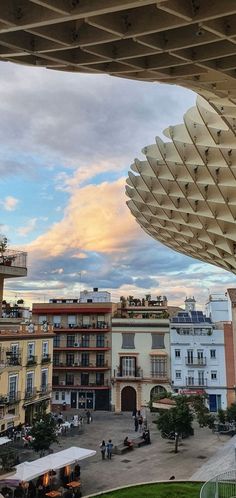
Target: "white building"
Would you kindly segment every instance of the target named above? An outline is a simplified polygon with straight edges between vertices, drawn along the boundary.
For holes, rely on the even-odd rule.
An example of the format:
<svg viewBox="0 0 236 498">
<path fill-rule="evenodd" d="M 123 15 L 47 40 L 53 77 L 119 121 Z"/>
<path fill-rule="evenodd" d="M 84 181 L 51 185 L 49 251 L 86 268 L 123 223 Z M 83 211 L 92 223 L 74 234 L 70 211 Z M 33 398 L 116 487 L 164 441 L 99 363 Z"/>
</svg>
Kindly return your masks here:
<svg viewBox="0 0 236 498">
<path fill-rule="evenodd" d="M 208 403 L 210 411 L 214 412 L 221 408 L 226 410 L 227 404 L 227 385 L 225 355 L 224 331 L 215 329 L 210 319 L 205 316 L 202 312 L 195 311 L 189 312 L 179 312 L 177 316 L 172 318 L 170 328 L 171 368 L 172 387 L 176 392 L 189 393 L 206 393 L 208 396 Z"/>
<path fill-rule="evenodd" d="M 93 291 L 89 291 L 85 290 L 81 292 L 80 293 L 80 297 L 79 302 L 82 303 L 88 303 L 97 302 L 95 303 L 104 302 L 111 302 L 111 295 L 109 292 L 105 291 L 99 291 L 98 288 L 93 288 Z"/>
<path fill-rule="evenodd" d="M 213 323 L 220 322 L 226 322 L 230 320 L 231 320 L 229 310 L 229 304 L 227 296 L 228 295 L 222 294 L 212 293 L 214 294 L 210 294 L 207 302 L 205 306 L 205 310 L 206 314 L 207 317 L 211 318 L 211 319 Z"/>
<path fill-rule="evenodd" d="M 152 397 L 161 392 L 170 390 L 170 360 L 169 353 L 170 349 L 169 336 L 169 320 L 167 312 L 167 300 L 137 300 L 130 301 L 123 298 L 120 307 L 112 320 L 112 408 L 116 411 L 133 411 L 135 408 L 139 410 L 148 404 Z"/>
</svg>

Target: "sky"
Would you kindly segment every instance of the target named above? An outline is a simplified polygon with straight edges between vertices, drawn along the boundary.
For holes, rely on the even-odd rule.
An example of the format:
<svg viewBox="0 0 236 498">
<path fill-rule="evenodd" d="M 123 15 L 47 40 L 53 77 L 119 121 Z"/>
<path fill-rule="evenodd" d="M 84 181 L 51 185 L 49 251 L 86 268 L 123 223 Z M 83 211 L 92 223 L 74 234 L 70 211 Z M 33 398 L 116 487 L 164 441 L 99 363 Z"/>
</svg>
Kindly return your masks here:
<svg viewBox="0 0 236 498">
<path fill-rule="evenodd" d="M 141 297 L 148 293 L 153 296 L 166 295 L 170 305 L 182 306 L 186 296 L 195 296 L 201 309 L 210 293 L 225 292 L 228 287 L 235 287 L 236 281 L 235 276 L 223 270 L 182 255 L 167 248 L 147 235 L 136 222 L 126 205 L 125 183 L 130 166 L 135 158 L 143 159 L 141 148 L 154 142 L 166 127 L 181 122 L 184 112 L 195 103 L 196 95 L 192 92 L 173 85 L 132 81 L 104 75 L 83 75 L 22 66 L 2 61 L 0 65 L 0 233 L 7 236 L 11 248 L 28 251 L 28 277 L 23 279 L 11 279 L 6 282 L 4 297 L 12 302 L 18 299 L 24 299 L 25 303 L 46 302 L 53 297 L 79 297 L 80 290 L 96 288 L 111 291 L 112 301 L 117 301 L 121 295 Z"/>
</svg>

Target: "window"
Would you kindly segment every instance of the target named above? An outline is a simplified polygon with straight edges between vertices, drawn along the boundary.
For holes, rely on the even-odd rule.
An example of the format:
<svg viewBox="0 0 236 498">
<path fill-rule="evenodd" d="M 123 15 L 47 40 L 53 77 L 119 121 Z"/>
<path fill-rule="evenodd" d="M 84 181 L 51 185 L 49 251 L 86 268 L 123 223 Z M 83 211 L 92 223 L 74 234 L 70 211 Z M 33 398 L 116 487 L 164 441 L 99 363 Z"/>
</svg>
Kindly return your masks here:
<svg viewBox="0 0 236 498">
<path fill-rule="evenodd" d="M 165 348 L 164 339 L 164 333 L 152 333 L 152 349 L 161 349 Z"/>
<path fill-rule="evenodd" d="M 135 377 L 136 375 L 136 358 L 127 356 L 128 357 L 121 357 L 120 360 L 120 376 L 126 376 Z"/>
<path fill-rule="evenodd" d="M 81 385 L 88 386 L 89 384 L 89 374 L 87 373 L 81 373 Z"/>
<path fill-rule="evenodd" d="M 42 390 L 46 390 L 47 389 L 48 379 L 48 369 L 43 369 L 41 372 L 41 388 Z"/>
<path fill-rule="evenodd" d="M 83 348 L 89 347 L 90 343 L 90 338 L 89 334 L 85 334 L 87 335 L 82 335 L 81 342 L 81 347 L 85 347 Z"/>
<path fill-rule="evenodd" d="M 42 324 L 47 321 L 47 316 L 45 315 L 39 315 L 39 320 L 38 318 L 39 324 L 43 325 Z"/>
<path fill-rule="evenodd" d="M 134 333 L 122 333 L 122 349 L 135 349 L 134 341 L 135 335 Z"/>
<path fill-rule="evenodd" d="M 84 328 L 89 328 L 90 326 L 90 316 L 86 316 L 85 314 L 82 318 L 83 329 Z"/>
<path fill-rule="evenodd" d="M 180 358 L 181 356 L 181 351 L 179 350 L 175 350 L 175 358 Z"/>
<path fill-rule="evenodd" d="M 81 355 L 81 366 L 86 367 L 84 366 L 89 366 L 89 353 L 85 352 L 84 351 Z"/>
<path fill-rule="evenodd" d="M 53 347 L 60 347 L 60 335 L 56 335 L 53 340 Z"/>
<path fill-rule="evenodd" d="M 73 386 L 74 384 L 74 375 L 69 373 L 66 373 L 66 385 L 68 385 Z"/>
<path fill-rule="evenodd" d="M 166 358 L 155 356 L 151 358 L 151 373 L 152 377 L 166 377 L 167 373 L 167 363 Z"/>
<path fill-rule="evenodd" d="M 59 399 L 59 392 L 55 392 L 55 400 L 58 401 Z"/>
<path fill-rule="evenodd" d="M 26 381 L 26 391 L 27 395 L 29 395 L 33 393 L 34 381 L 34 373 L 32 372 L 27 372 Z"/>
<path fill-rule="evenodd" d="M 17 394 L 18 376 L 16 375 L 10 375 L 9 378 L 8 382 L 9 390 L 9 399 L 13 399 L 12 400 L 16 399 Z"/>
<path fill-rule="evenodd" d="M 177 379 L 181 379 L 182 375 L 180 374 L 182 374 L 181 370 L 176 370 L 175 373 L 175 378 Z"/>
<path fill-rule="evenodd" d="M 97 373 L 96 374 L 96 385 L 102 386 L 103 384 L 104 386 L 104 373 L 99 373 L 101 372 Z"/>
<path fill-rule="evenodd" d="M 76 316 L 74 315 L 68 315 L 68 327 L 70 328 L 74 328 L 76 325 Z"/>
<path fill-rule="evenodd" d="M 56 328 L 60 328 L 61 324 L 61 316 L 55 316 L 57 315 L 53 316 L 53 326 Z"/>
<path fill-rule="evenodd" d="M 210 358 L 212 359 L 216 359 L 216 350 L 215 349 L 211 349 L 210 352 Z"/>
<path fill-rule="evenodd" d="M 54 353 L 53 356 L 53 365 L 55 366 L 59 366 L 60 360 L 60 354 L 58 353 Z"/>
<path fill-rule="evenodd" d="M 74 347 L 75 341 L 75 335 L 68 335 L 67 338 L 67 347 Z"/>
<path fill-rule="evenodd" d="M 96 366 L 99 367 L 103 367 L 105 364 L 105 357 L 104 353 L 98 353 L 96 356 Z"/>
<path fill-rule="evenodd" d="M 74 354 L 72 353 L 67 353 L 66 356 L 66 365 L 69 366 L 73 366 L 74 364 Z"/>
<path fill-rule="evenodd" d="M 99 334 L 98 336 L 97 334 L 96 341 L 96 347 L 104 347 L 105 343 L 105 339 L 104 334 Z"/>
<path fill-rule="evenodd" d="M 43 357 L 47 357 L 48 355 L 48 350 L 49 344 L 48 346 L 48 341 L 46 341 L 42 343 L 42 353 Z"/>
<path fill-rule="evenodd" d="M 27 349 L 28 359 L 32 359 L 34 358 L 35 344 L 33 343 L 28 343 Z"/>
<path fill-rule="evenodd" d="M 64 401 L 65 401 L 65 392 L 62 391 L 61 396 L 61 400 Z"/>
<path fill-rule="evenodd" d="M 211 380 L 217 380 L 217 371 L 211 371 Z"/>
</svg>

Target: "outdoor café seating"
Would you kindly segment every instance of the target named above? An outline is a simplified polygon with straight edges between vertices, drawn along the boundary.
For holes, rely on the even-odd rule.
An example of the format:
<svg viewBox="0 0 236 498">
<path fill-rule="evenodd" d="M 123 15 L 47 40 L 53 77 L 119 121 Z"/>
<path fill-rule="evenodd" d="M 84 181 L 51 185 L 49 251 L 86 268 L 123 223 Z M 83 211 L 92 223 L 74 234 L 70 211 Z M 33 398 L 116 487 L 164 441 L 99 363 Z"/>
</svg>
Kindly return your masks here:
<svg viewBox="0 0 236 498">
<path fill-rule="evenodd" d="M 15 474 L 7 476 L 0 483 L 0 487 L 7 483 L 12 488 L 14 488 L 14 498 L 33 498 L 32 494 L 37 498 L 56 498 L 61 496 L 63 498 L 70 498 L 70 495 L 77 497 L 81 496 L 80 488 L 81 488 L 79 461 L 92 456 L 96 454 L 96 451 L 77 447 L 72 447 L 31 462 L 25 462 L 17 465 Z"/>
</svg>

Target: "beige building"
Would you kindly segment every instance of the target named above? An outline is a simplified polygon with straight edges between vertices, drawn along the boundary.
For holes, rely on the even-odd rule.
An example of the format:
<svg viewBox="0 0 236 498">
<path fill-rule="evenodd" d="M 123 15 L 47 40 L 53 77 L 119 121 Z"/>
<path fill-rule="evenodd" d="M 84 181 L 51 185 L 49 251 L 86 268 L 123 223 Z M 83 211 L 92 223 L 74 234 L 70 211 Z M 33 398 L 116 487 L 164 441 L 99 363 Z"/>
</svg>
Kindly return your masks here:
<svg viewBox="0 0 236 498">
<path fill-rule="evenodd" d="M 53 334 L 52 329 L 48 328 L 47 331 L 40 326 L 30 325 L 11 326 L 12 328 L 0 330 L 0 432 L 5 431 L 8 427 L 16 426 L 20 423 L 32 423 L 33 417 L 38 413 L 45 408 L 49 411 L 50 407 L 52 376 L 52 360 Z"/>
<path fill-rule="evenodd" d="M 152 300 L 150 295 L 142 299 L 134 299 L 131 295 L 129 300 L 122 297 L 112 320 L 112 408 L 116 411 L 132 411 L 148 404 L 152 397 L 161 392 L 170 390 L 170 351 L 169 324 L 167 300 L 165 296 Z"/>
</svg>

